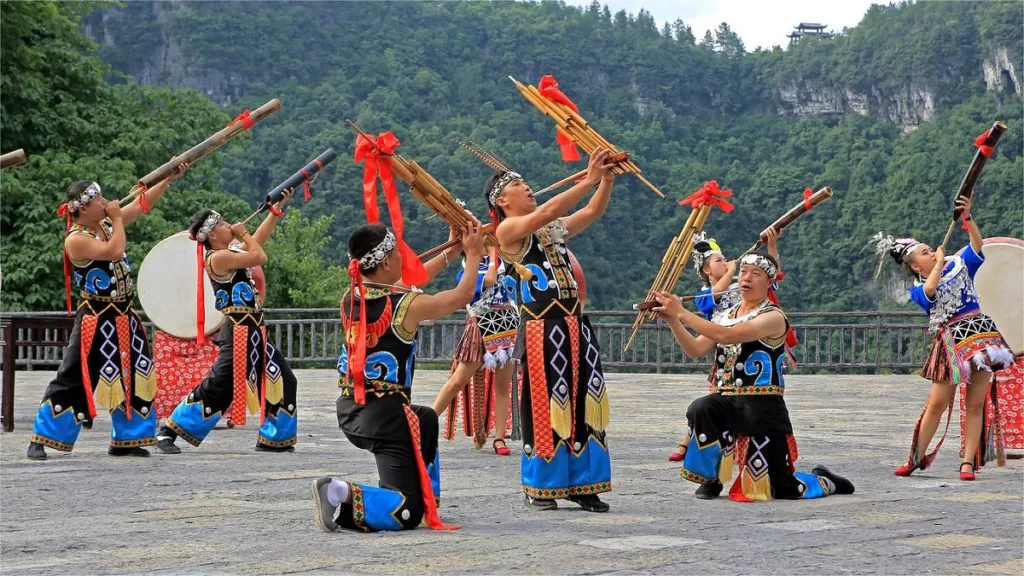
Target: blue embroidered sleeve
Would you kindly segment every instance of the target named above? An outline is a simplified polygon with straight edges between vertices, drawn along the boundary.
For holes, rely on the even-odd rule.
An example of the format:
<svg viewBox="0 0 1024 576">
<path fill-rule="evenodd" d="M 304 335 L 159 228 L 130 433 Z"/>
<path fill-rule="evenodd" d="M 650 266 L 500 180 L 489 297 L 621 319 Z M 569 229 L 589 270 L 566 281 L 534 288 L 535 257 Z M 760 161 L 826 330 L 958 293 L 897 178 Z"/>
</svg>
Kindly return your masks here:
<svg viewBox="0 0 1024 576">
<path fill-rule="evenodd" d="M 971 278 L 973 280 L 977 271 L 984 262 L 985 260 L 984 255 L 976 253 L 971 245 L 969 243 L 961 254 L 961 256 Z"/>
<path fill-rule="evenodd" d="M 917 284 L 910 289 L 910 299 L 921 308 L 926 314 L 930 314 L 931 307 L 934 303 L 934 298 L 930 299 L 927 296 L 923 288 L 923 284 Z"/>
<path fill-rule="evenodd" d="M 695 306 L 697 307 L 707 320 L 711 320 L 716 303 L 711 295 L 712 289 L 711 287 L 703 287 L 698 293 L 694 301 Z"/>
</svg>

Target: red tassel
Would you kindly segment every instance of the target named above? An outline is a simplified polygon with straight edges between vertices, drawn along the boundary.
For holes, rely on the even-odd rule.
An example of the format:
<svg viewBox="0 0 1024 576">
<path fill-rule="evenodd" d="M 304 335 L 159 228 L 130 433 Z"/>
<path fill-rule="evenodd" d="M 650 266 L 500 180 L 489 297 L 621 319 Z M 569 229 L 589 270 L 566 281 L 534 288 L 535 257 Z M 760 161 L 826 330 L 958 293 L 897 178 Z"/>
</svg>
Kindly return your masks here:
<svg viewBox="0 0 1024 576">
<path fill-rule="evenodd" d="M 197 343 L 201 346 L 205 344 L 207 340 L 205 333 L 205 276 L 204 253 L 204 248 L 202 243 L 197 240 L 196 246 L 197 282 L 196 290 L 197 290 L 196 312 L 197 322 Z"/>
<path fill-rule="evenodd" d="M 355 298 L 359 296 L 359 308 L 360 314 L 358 322 L 358 331 L 354 343 L 350 346 L 348 368 L 345 379 L 346 384 L 351 376 L 353 384 L 353 393 L 355 402 L 361 405 L 365 404 L 365 368 L 367 340 L 366 335 L 367 326 L 366 315 L 366 310 L 362 279 L 358 260 L 351 259 L 348 270 L 351 281 L 350 305 L 348 318 L 350 327 L 355 304 Z M 346 342 L 348 343 L 347 333 Z"/>
<path fill-rule="evenodd" d="M 144 214 L 149 214 L 151 209 L 147 199 L 145 195 L 148 189 L 144 183 L 139 182 L 139 186 L 142 186 L 142 191 L 139 195 L 139 202 Z"/>
<path fill-rule="evenodd" d="M 991 128 L 984 133 L 978 136 L 974 143 L 984 157 L 990 158 L 994 150 L 994 146 L 985 145 L 985 143 L 989 138 L 992 132 Z"/>
<path fill-rule="evenodd" d="M 300 169 L 300 172 L 307 178 L 303 181 L 304 195 L 304 202 L 308 202 L 311 198 L 311 191 L 309 183 L 310 176 L 304 169 Z"/>
<path fill-rule="evenodd" d="M 967 231 L 969 231 L 968 221 L 965 213 L 961 212 L 960 218 L 961 222 L 961 226 L 962 230 Z"/>
<path fill-rule="evenodd" d="M 64 247 L 63 254 L 63 265 L 65 280 L 66 304 L 68 315 L 72 316 L 71 280 L 72 269 L 70 259 L 67 253 L 66 247 Z M 70 229 L 71 225 L 71 217 L 69 208 L 66 202 L 59 206 L 57 213 L 60 216 L 65 218 L 65 242 L 67 238 L 67 233 Z"/>
<path fill-rule="evenodd" d="M 557 81 L 552 75 L 544 75 L 538 84 L 538 91 L 542 96 L 561 104 L 569 108 L 574 112 L 578 112 L 578 107 L 559 89 Z M 578 161 L 580 156 L 576 146 L 570 138 L 560 130 L 557 130 L 556 135 L 563 161 L 567 162 Z"/>
<path fill-rule="evenodd" d="M 403 405 L 413 446 L 413 450 L 416 460 L 424 507 L 424 519 L 428 527 L 433 530 L 458 530 L 461 526 L 453 525 L 444 525 L 438 513 L 431 483 L 422 454 L 419 420 L 412 408 L 407 404 Z"/>
</svg>

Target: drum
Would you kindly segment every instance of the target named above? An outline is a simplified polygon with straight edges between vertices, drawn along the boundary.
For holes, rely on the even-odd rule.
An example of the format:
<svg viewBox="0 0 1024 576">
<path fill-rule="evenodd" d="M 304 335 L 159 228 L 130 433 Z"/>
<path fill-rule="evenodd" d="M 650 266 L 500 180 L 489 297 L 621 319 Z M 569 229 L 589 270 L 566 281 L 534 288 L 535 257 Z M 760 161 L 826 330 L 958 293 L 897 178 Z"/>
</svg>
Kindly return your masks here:
<svg viewBox="0 0 1024 576">
<path fill-rule="evenodd" d="M 1017 355 L 1024 354 L 1024 241 L 1012 238 L 998 237 L 984 239 L 984 250 L 985 262 L 976 273 L 975 282 L 982 311 L 992 318 L 1013 352 Z"/>
<path fill-rule="evenodd" d="M 197 270 L 195 241 L 191 240 L 187 232 L 181 232 L 165 239 L 152 248 L 143 261 L 138 273 L 137 290 L 140 302 L 148 318 L 161 330 L 175 337 L 186 339 L 196 339 L 196 280 Z M 209 278 L 204 275 L 205 287 L 205 330 L 208 335 L 214 333 L 224 321 L 224 316 L 216 310 L 213 289 Z"/>
<path fill-rule="evenodd" d="M 581 310 L 586 301 L 586 295 L 587 293 L 585 276 L 582 268 L 572 252 L 567 249 L 568 258 L 575 278 L 577 283 L 578 297 L 581 304 Z"/>
</svg>

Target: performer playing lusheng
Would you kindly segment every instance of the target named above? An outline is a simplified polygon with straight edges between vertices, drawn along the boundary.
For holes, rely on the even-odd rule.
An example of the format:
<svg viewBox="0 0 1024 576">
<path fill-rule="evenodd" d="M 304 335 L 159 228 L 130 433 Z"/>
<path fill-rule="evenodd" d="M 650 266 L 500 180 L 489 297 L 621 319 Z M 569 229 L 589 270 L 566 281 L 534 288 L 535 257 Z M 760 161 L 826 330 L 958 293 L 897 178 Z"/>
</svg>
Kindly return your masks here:
<svg viewBox="0 0 1024 576">
<path fill-rule="evenodd" d="M 252 236 L 246 231 L 244 223 L 229 225 L 219 213 L 207 208 L 193 215 L 189 227 L 190 236 L 197 242 L 197 255 L 200 280 L 204 269 L 212 281 L 217 309 L 223 313 L 226 320 L 215 339 L 220 347 L 218 356 L 207 377 L 182 400 L 160 430 L 157 447 L 167 454 L 179 454 L 181 449 L 173 443 L 179 435 L 194 446 L 199 446 L 228 408 L 232 406 L 233 422 L 244 421 L 245 410 L 260 414 L 261 422 L 255 447 L 256 451 L 293 452 L 297 433 L 296 379 L 286 359 L 267 339 L 260 299 L 251 270 L 266 263 L 267 258 L 262 246 L 270 237 L 275 225 L 283 214 L 280 209 L 295 191 L 289 188 Z M 204 322 L 199 320 L 197 333 L 202 335 Z M 201 303 L 205 300 L 201 292 L 197 296 Z M 232 245 L 236 238 L 243 246 Z"/>
<path fill-rule="evenodd" d="M 429 407 L 410 404 L 416 353 L 416 335 L 420 322 L 439 319 L 455 312 L 472 300 L 477 279 L 465 274 L 455 289 L 430 295 L 407 291 L 398 285 L 402 278 L 403 259 L 395 233 L 379 224 L 365 224 L 353 233 L 349 241 L 351 289 L 342 299 L 341 312 L 347 339 L 339 360 L 339 371 L 344 375 L 337 410 L 339 426 L 352 444 L 373 454 L 377 463 L 380 488 L 323 477 L 313 481 L 316 523 L 324 531 L 336 531 L 339 527 L 368 531 L 414 529 L 425 519 L 431 529 L 454 529 L 442 523 L 436 508 L 440 492 L 439 457 L 437 451 L 439 428 L 437 414 Z M 468 268 L 477 268 L 483 252 L 483 237 L 478 222 L 474 229 L 461 231 Z"/>
<path fill-rule="evenodd" d="M 963 195 L 956 200 L 957 209 L 962 211 L 970 239 L 962 254 L 946 258 L 942 246 L 933 252 L 930 247 L 912 238 L 895 239 L 880 233 L 875 236 L 876 249 L 883 257 L 886 252 L 917 280 L 910 290 L 910 299 L 929 315 L 929 326 L 934 335 L 930 352 L 921 373 L 932 385 L 924 410 L 915 427 L 908 462 L 895 469 L 896 476 L 908 476 L 917 469 L 925 470 L 933 462 L 945 438 L 946 431 L 931 453 L 927 449 L 937 429 L 943 412 L 948 410 L 946 432 L 952 410 L 952 399 L 957 386 L 962 383 L 967 385 L 966 405 L 967 409 L 963 459 L 960 469 L 960 480 L 974 480 L 977 469 L 994 458 L 1001 467 L 1004 462 L 994 373 L 1014 363 L 1014 356 L 990 317 L 981 312 L 973 279 L 984 261 L 982 235 L 976 222 L 971 216 L 971 197 Z M 985 422 L 985 400 L 990 384 L 995 415 L 992 422 Z"/>
<path fill-rule="evenodd" d="M 655 295 L 662 307 L 656 308 L 687 355 L 695 359 L 715 351 L 718 394 L 710 394 L 693 402 L 686 412 L 692 438 L 682 465 L 681 476 L 706 488 L 697 496 L 706 499 L 717 497 L 732 474 L 734 454 L 740 466 L 739 476 L 730 490 L 729 498 L 739 501 L 814 498 L 835 494 L 853 494 L 852 483 L 821 466 L 815 467 L 810 474 L 795 471 L 797 451 L 787 408 L 783 398 L 784 388 L 785 339 L 790 324 L 782 310 L 768 299 L 769 290 L 777 275 L 778 263 L 770 256 L 749 252 L 742 257 L 738 283 L 743 300 L 714 323 L 686 310 L 675 296 L 665 292 Z M 695 337 L 684 328 L 684 324 L 701 334 Z"/>
<path fill-rule="evenodd" d="M 104 199 L 99 184 L 89 181 L 74 182 L 66 191 L 66 200 L 57 213 L 70 219 L 64 242 L 65 273 L 68 311 L 71 312 L 71 282 L 79 288 L 80 301 L 69 343 L 56 376 L 47 387 L 35 420 L 27 457 L 34 460 L 46 460 L 45 446 L 68 452 L 72 450 L 83 424 L 94 420 L 96 402 L 109 410 L 112 422 L 109 455 L 149 456 L 149 452 L 142 447 L 155 444 L 156 420 L 152 407 L 157 388 L 157 379 L 147 335 L 140 319 L 131 309 L 134 292 L 126 250 L 125 228 L 157 202 L 169 185 L 189 168 L 183 163 L 170 177 L 146 191 L 122 209 L 118 202 Z"/>
<path fill-rule="evenodd" d="M 457 406 L 452 402 L 455 395 L 473 378 L 472 407 L 474 411 L 466 410 L 467 430 L 473 432 L 475 445 L 478 450 L 488 437 L 493 387 L 495 438 L 492 447 L 497 455 L 507 456 L 512 454 L 504 442 L 511 399 L 510 392 L 514 365 L 511 361 L 520 320 L 514 299 L 514 289 L 505 285 L 505 267 L 495 252 L 481 262 L 477 272 L 477 282 L 473 302 L 467 306 L 467 317 L 464 331 L 454 355 L 452 372 L 434 402 L 434 411 L 440 415 L 445 409 L 449 409 L 448 421 L 454 425 Z M 464 269 L 457 274 L 458 281 L 470 271 L 463 262 Z"/>
<path fill-rule="evenodd" d="M 488 182 L 484 192 L 497 225 L 496 232 L 503 259 L 531 270 L 533 279 L 523 279 L 517 271 L 510 272 L 509 282 L 518 285 L 517 300 L 522 318 L 524 376 L 521 409 L 523 431 L 522 480 L 527 506 L 544 511 L 557 508 L 556 499 L 566 498 L 593 512 L 605 512 L 610 508 L 597 495 L 611 490 L 611 468 L 605 433 L 609 420 L 609 406 L 597 340 L 587 316 L 581 312 L 577 286 L 567 254 L 566 239 L 579 234 L 603 215 L 609 201 L 614 178 L 608 150 L 596 149 L 589 161 L 587 173 L 582 181 L 538 207 L 530 188 L 519 174 L 507 169 L 495 174 Z M 598 189 L 586 207 L 562 218 L 596 184 Z"/>
<path fill-rule="evenodd" d="M 707 320 L 713 320 L 741 301 L 737 283 L 733 281 L 736 265 L 736 260 L 727 261 L 715 239 L 707 237 L 706 232 L 702 231 L 696 236 L 692 254 L 695 270 L 704 284 L 695 297 L 694 303 Z M 767 237 L 768 253 L 781 264 L 777 241 L 780 233 L 770 226 L 761 235 Z M 689 435 L 685 434 L 679 444 L 677 451 L 669 455 L 669 461 L 678 462 L 683 460 L 689 441 Z M 716 391 L 714 366 L 709 375 L 709 394 Z M 780 269 L 778 280 L 782 280 L 783 274 Z M 773 284 L 772 291 L 778 287 Z M 722 294 L 716 298 L 713 294 Z"/>
</svg>

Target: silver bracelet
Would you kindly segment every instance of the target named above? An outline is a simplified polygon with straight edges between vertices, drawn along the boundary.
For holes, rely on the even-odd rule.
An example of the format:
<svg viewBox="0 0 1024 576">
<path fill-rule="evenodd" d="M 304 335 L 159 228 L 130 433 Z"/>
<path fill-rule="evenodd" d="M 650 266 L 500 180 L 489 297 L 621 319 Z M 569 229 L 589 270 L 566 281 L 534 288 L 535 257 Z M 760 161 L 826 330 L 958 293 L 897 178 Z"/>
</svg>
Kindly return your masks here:
<svg viewBox="0 0 1024 576">
<path fill-rule="evenodd" d="M 445 250 L 441 252 L 441 256 L 443 260 L 444 264 L 446 268 L 449 267 L 450 263 L 447 250 Z"/>
</svg>

